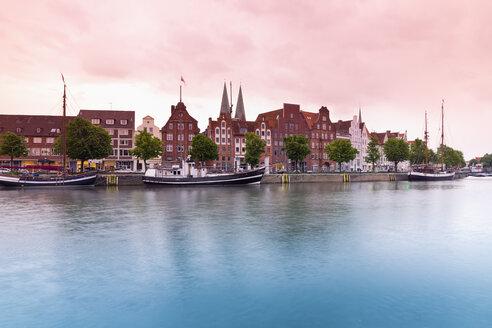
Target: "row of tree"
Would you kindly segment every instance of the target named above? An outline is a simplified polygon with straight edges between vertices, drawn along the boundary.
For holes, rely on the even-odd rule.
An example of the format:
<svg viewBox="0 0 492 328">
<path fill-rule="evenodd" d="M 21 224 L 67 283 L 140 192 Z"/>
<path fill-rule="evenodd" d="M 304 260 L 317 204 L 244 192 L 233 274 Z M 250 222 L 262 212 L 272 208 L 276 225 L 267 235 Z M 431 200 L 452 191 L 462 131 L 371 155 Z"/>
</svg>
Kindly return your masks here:
<svg viewBox="0 0 492 328">
<path fill-rule="evenodd" d="M 66 153 L 68 157 L 79 160 L 83 163 L 90 159 L 99 159 L 107 157 L 112 154 L 111 137 L 103 128 L 93 125 L 88 119 L 77 117 L 68 123 L 66 129 Z M 430 149 L 426 151 L 426 145 L 418 138 L 409 148 L 408 143 L 401 139 L 391 138 L 383 146 L 383 151 L 388 161 L 393 162 L 396 170 L 399 162 L 410 160 L 411 164 L 423 164 L 426 160 L 430 163 L 440 163 L 441 147 L 435 152 Z M 135 138 L 135 147 L 129 151 L 131 155 L 143 160 L 145 169 L 147 160 L 161 156 L 163 152 L 162 141 L 146 131 L 140 131 Z M 291 135 L 283 138 L 285 145 L 282 149 L 290 160 L 294 161 L 297 171 L 300 163 L 312 152 L 308 145 L 309 139 L 303 135 Z M 202 163 L 216 159 L 218 155 L 217 145 L 208 137 L 202 134 L 193 137 L 189 154 L 192 158 Z M 351 145 L 351 141 L 344 139 L 338 139 L 326 146 L 325 150 L 329 159 L 337 163 L 341 171 L 342 164 L 354 160 L 359 151 Z M 0 146 L 0 155 L 10 155 L 13 167 L 13 158 L 27 156 L 28 152 L 24 137 L 8 132 L 1 137 Z M 246 133 L 246 152 L 244 161 L 254 167 L 258 165 L 265 148 L 265 141 L 254 133 Z M 444 163 L 448 166 L 465 166 L 462 152 L 455 150 L 450 147 L 444 146 Z M 372 137 L 368 145 L 365 160 L 372 164 L 373 169 L 381 157 L 377 139 Z M 60 154 L 62 150 L 62 141 L 59 137 L 55 142 L 54 147 L 55 153 Z M 482 161 L 488 166 L 492 166 L 492 155 L 487 154 L 482 157 Z"/>
</svg>

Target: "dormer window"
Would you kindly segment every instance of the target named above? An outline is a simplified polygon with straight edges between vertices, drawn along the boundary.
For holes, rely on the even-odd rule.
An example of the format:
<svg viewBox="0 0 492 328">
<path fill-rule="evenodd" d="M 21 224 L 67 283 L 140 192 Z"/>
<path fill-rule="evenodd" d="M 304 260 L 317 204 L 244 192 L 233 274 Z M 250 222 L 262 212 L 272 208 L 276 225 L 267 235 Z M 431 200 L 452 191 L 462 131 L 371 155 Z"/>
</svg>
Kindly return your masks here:
<svg viewBox="0 0 492 328">
<path fill-rule="evenodd" d="M 106 124 L 110 125 L 114 125 L 114 119 L 107 119 L 106 122 Z"/>
<path fill-rule="evenodd" d="M 91 119 L 91 123 L 95 125 L 96 124 L 100 124 L 100 119 L 96 118 L 95 119 Z"/>
<path fill-rule="evenodd" d="M 42 129 L 38 127 L 37 129 L 36 127 L 36 133 L 41 133 Z"/>
<path fill-rule="evenodd" d="M 128 124 L 128 120 L 120 120 L 120 124 L 123 125 L 127 125 Z"/>
<path fill-rule="evenodd" d="M 18 127 L 16 129 L 16 133 L 21 133 L 22 132 L 22 128 Z"/>
</svg>

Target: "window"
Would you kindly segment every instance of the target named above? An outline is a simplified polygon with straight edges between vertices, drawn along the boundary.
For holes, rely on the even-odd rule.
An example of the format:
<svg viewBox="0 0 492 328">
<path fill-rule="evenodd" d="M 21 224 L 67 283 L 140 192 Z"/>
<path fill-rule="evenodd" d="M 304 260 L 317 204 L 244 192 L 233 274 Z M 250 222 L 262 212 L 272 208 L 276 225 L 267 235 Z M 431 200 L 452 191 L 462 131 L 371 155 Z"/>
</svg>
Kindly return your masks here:
<svg viewBox="0 0 492 328">
<path fill-rule="evenodd" d="M 106 122 L 106 124 L 110 125 L 114 125 L 114 119 L 107 119 Z"/>
<path fill-rule="evenodd" d="M 224 136 L 225 134 L 225 129 L 221 129 L 223 130 L 221 131 Z"/>
<path fill-rule="evenodd" d="M 120 145 L 128 145 L 129 144 L 127 139 L 121 139 L 119 142 Z"/>
<path fill-rule="evenodd" d="M 36 133 L 41 133 L 42 129 L 40 128 L 36 128 Z"/>
<path fill-rule="evenodd" d="M 331 132 L 331 125 L 329 125 L 328 128 Z"/>
<path fill-rule="evenodd" d="M 177 151 L 179 152 L 183 152 L 184 150 L 184 146 L 180 145 L 178 146 L 177 147 Z"/>
<path fill-rule="evenodd" d="M 222 121 L 221 123 L 221 127 L 225 128 L 226 124 L 225 121 Z"/>
<path fill-rule="evenodd" d="M 263 122 L 261 125 L 261 129 L 265 129 L 265 125 Z"/>
<path fill-rule="evenodd" d="M 229 136 L 230 136 L 231 133 L 229 132 L 231 132 L 229 127 L 227 130 L 228 137 Z"/>
<path fill-rule="evenodd" d="M 219 141 L 219 137 L 216 137 L 215 140 L 216 143 L 218 144 L 220 140 Z"/>
<path fill-rule="evenodd" d="M 269 146 L 271 144 L 271 140 L 269 139 L 267 139 L 267 145 Z"/>
<path fill-rule="evenodd" d="M 293 114 L 291 112 L 290 117 L 291 118 L 293 118 Z"/>
<path fill-rule="evenodd" d="M 173 135 L 171 134 L 167 134 L 166 136 L 166 140 L 172 141 L 173 139 Z"/>
<path fill-rule="evenodd" d="M 189 134 L 188 137 L 188 141 L 190 141 L 191 142 L 194 136 L 194 134 Z"/>
<path fill-rule="evenodd" d="M 168 128 L 172 130 L 173 128 L 173 123 L 169 123 Z"/>
<path fill-rule="evenodd" d="M 245 151 L 245 147 L 242 147 L 242 153 L 246 152 Z"/>
<path fill-rule="evenodd" d="M 18 127 L 16 129 L 16 133 L 18 133 L 22 132 L 22 128 Z"/>
<path fill-rule="evenodd" d="M 149 132 L 152 133 L 153 133 L 153 127 L 149 127 Z"/>
<path fill-rule="evenodd" d="M 91 119 L 91 123 L 94 124 L 100 124 L 100 119 L 96 118 L 95 119 Z"/>
<path fill-rule="evenodd" d="M 218 128 L 215 129 L 215 134 L 218 135 L 220 134 L 220 129 Z"/>
<path fill-rule="evenodd" d="M 166 151 L 168 152 L 172 152 L 173 150 L 173 145 L 171 144 L 167 145 L 166 146 Z"/>
<path fill-rule="evenodd" d="M 235 143 L 238 144 L 239 144 L 240 140 L 239 138 L 235 138 Z"/>
<path fill-rule="evenodd" d="M 128 120 L 124 119 L 122 120 L 120 120 L 120 124 L 123 125 L 127 125 L 128 124 Z"/>
<path fill-rule="evenodd" d="M 49 137 L 47 138 L 46 139 L 46 143 L 49 144 L 53 144 L 54 142 L 54 138 Z"/>
<path fill-rule="evenodd" d="M 177 125 L 177 129 L 180 130 L 184 130 L 184 123 L 178 123 Z"/>
<path fill-rule="evenodd" d="M 50 131 L 50 133 L 60 133 L 60 129 L 56 128 L 52 128 Z M 20 129 L 19 127 L 18 129 Z M 18 132 L 20 132 L 19 130 Z"/>
<path fill-rule="evenodd" d="M 267 137 L 270 137 L 271 135 L 270 130 L 268 130 L 267 133 Z"/>
<path fill-rule="evenodd" d="M 120 130 L 119 135 L 126 135 L 124 136 L 128 135 L 128 130 Z"/>
<path fill-rule="evenodd" d="M 40 156 L 40 153 L 41 149 L 39 148 L 31 148 L 31 155 L 36 156 Z"/>
<path fill-rule="evenodd" d="M 184 141 L 184 134 L 178 134 L 178 139 L 176 140 L 180 141 Z"/>
<path fill-rule="evenodd" d="M 239 149 L 241 149 L 239 147 L 235 147 L 235 152 L 238 153 L 239 153 Z"/>
<path fill-rule="evenodd" d="M 126 149 L 120 149 L 119 152 L 120 156 L 129 156 L 129 151 Z"/>
<path fill-rule="evenodd" d="M 326 116 L 322 116 L 322 121 L 326 121 L 327 120 Z"/>
<path fill-rule="evenodd" d="M 260 132 L 257 128 L 256 133 L 257 136 L 258 134 L 259 136 Z"/>
<path fill-rule="evenodd" d="M 246 143 L 246 139 L 244 138 L 242 138 L 242 143 L 245 144 Z"/>
<path fill-rule="evenodd" d="M 222 137 L 221 142 L 221 143 L 225 144 L 225 137 Z"/>
<path fill-rule="evenodd" d="M 193 130 L 193 124 L 191 123 L 189 123 L 189 130 Z"/>
<path fill-rule="evenodd" d="M 36 144 L 42 143 L 42 138 L 36 137 L 33 138 L 33 143 L 38 143 Z"/>
<path fill-rule="evenodd" d="M 322 130 L 326 130 L 326 124 L 322 124 Z"/>
<path fill-rule="evenodd" d="M 265 137 L 263 136 L 265 136 L 265 131 L 261 131 L 261 136 Z"/>
<path fill-rule="evenodd" d="M 50 156 L 51 154 L 51 149 L 49 148 L 41 148 L 41 155 L 44 156 Z"/>
</svg>

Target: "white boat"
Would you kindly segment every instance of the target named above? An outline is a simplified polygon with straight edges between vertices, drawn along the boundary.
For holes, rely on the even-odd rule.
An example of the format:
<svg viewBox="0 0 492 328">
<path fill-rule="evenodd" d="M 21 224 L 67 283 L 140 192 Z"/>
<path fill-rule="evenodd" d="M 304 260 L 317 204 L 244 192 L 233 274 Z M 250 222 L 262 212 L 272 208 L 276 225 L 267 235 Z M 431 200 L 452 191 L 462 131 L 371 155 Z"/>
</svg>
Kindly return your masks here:
<svg viewBox="0 0 492 328">
<path fill-rule="evenodd" d="M 162 168 L 148 169 L 142 179 L 143 183 L 150 185 L 173 186 L 199 186 L 222 185 L 234 185 L 259 184 L 265 172 L 265 167 L 257 169 L 234 173 L 209 173 L 206 168 L 196 168 L 194 162 L 190 161 L 183 162 L 182 167 Z"/>
</svg>

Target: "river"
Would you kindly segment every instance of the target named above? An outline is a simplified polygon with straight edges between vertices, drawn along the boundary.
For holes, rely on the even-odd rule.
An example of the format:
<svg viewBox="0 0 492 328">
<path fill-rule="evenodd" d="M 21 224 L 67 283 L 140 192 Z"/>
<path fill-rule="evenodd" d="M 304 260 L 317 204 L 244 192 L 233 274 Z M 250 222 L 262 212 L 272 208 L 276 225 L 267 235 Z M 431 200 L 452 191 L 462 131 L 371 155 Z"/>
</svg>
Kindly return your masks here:
<svg viewBox="0 0 492 328">
<path fill-rule="evenodd" d="M 259 185 L 246 187 L 117 189 L 93 188 L 81 190 L 16 190 L 0 189 L 0 327 L 483 327 L 492 325 L 492 181 L 488 178 L 468 178 L 463 180 L 428 183 L 391 182 L 338 184 Z"/>
</svg>

